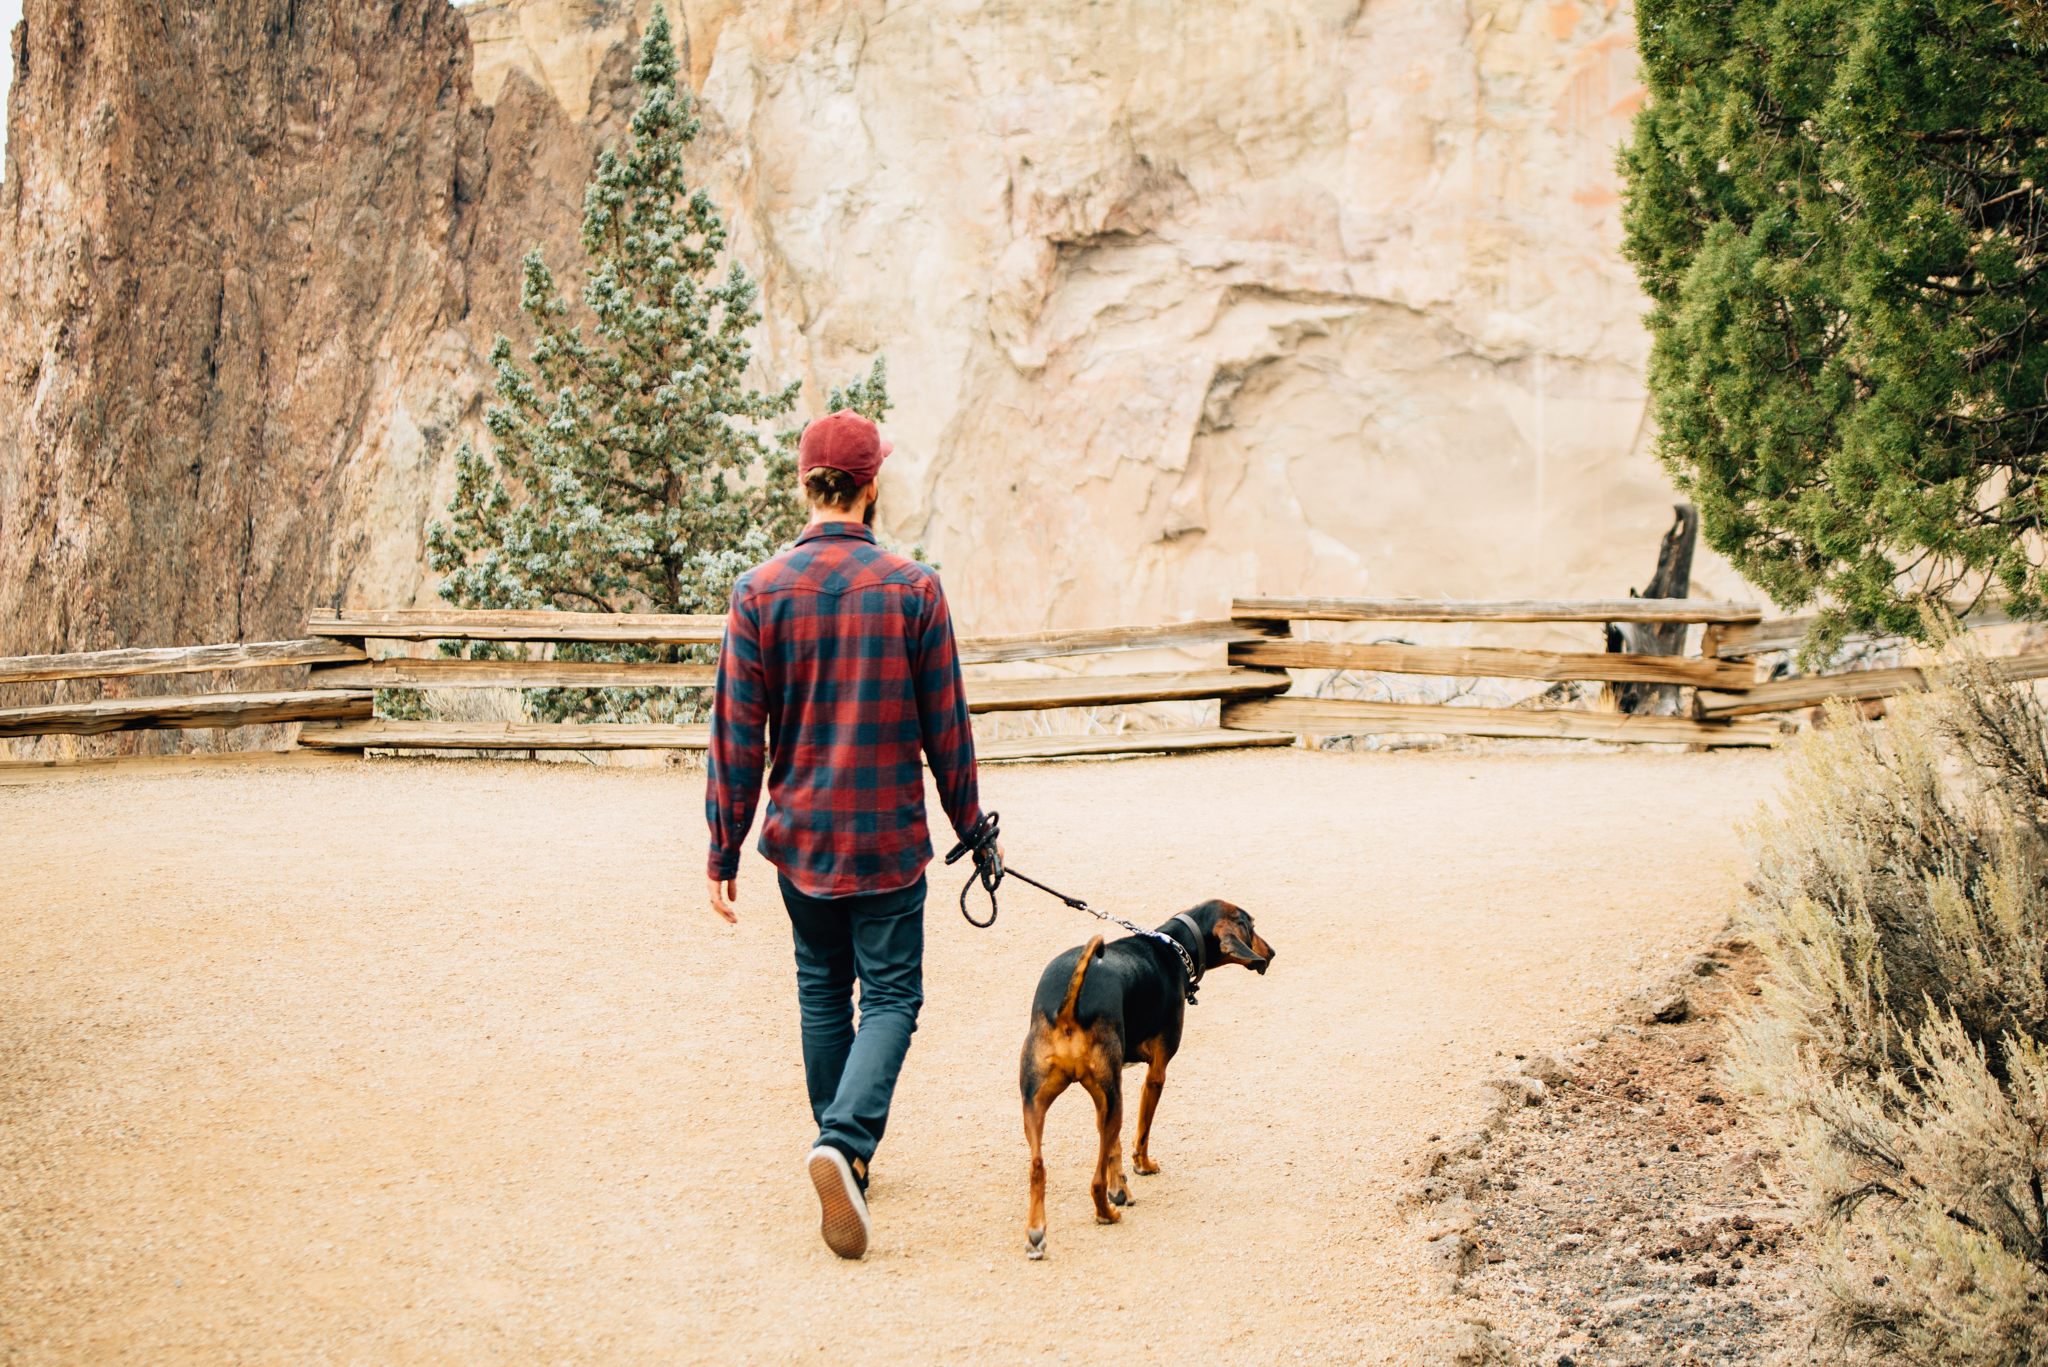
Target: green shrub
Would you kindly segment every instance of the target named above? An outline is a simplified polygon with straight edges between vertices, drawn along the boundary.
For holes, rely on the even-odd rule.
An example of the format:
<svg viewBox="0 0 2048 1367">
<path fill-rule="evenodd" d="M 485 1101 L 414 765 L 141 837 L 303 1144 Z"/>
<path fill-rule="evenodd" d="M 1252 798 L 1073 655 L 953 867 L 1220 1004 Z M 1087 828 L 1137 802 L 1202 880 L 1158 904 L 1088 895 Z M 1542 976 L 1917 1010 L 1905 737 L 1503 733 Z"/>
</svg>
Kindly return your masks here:
<svg viewBox="0 0 2048 1367">
<path fill-rule="evenodd" d="M 1886 724 L 1862 724 L 1838 707 L 1796 760 L 1785 800 L 1750 829 L 1756 862 L 1745 911 L 1771 967 L 1761 1009 L 1738 1027 L 1732 1080 L 1783 1125 L 1811 1171 L 1815 1214 L 1829 1235 L 1823 1248 L 1820 1331 L 1853 1357 L 1932 1364 L 2048 1364 L 2048 890 L 2048 717 L 2027 686 L 2005 684 L 1965 646 L 1951 643 L 1931 694 L 1900 699 Z"/>
</svg>

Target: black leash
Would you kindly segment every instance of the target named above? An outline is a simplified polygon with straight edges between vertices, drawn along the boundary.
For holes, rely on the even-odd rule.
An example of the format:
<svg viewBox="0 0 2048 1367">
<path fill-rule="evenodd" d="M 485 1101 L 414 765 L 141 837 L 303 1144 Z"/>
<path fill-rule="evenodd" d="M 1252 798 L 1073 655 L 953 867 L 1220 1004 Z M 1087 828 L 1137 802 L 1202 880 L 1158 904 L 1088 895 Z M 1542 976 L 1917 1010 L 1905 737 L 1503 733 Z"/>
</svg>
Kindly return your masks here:
<svg viewBox="0 0 2048 1367">
<path fill-rule="evenodd" d="M 997 847 L 999 832 L 998 813 L 986 812 L 977 824 L 944 858 L 948 866 L 971 854 L 974 867 L 960 892 L 960 910 L 969 924 L 977 928 L 991 928 L 998 916 L 997 891 L 1005 877 L 1014 877 L 1054 897 L 1070 907 L 1119 926 L 1135 934 L 1161 941 L 1173 948 L 1186 972 L 1185 1001 L 1194 1006 L 1200 977 L 1192 956 L 1177 937 L 1139 926 L 1096 909 L 1083 900 L 1065 894 L 1004 865 Z M 968 908 L 968 894 L 978 880 L 990 897 L 991 913 L 985 922 L 975 920 Z"/>
</svg>

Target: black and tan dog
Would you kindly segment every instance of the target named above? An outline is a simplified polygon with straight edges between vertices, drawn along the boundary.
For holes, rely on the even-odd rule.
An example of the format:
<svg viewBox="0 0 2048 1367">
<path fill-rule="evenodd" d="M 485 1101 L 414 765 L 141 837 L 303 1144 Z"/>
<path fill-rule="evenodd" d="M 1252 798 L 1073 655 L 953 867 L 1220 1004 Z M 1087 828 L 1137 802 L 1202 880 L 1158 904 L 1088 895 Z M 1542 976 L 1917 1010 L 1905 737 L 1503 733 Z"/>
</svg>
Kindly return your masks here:
<svg viewBox="0 0 2048 1367">
<path fill-rule="evenodd" d="M 1148 1066 L 1132 1157 L 1135 1171 L 1148 1175 L 1159 1171 L 1147 1148 L 1167 1065 L 1179 1048 L 1190 987 L 1184 962 L 1171 946 L 1149 936 L 1135 935 L 1106 945 L 1100 936 L 1055 958 L 1040 978 L 1020 1065 L 1024 1125 L 1031 1156 L 1027 1255 L 1041 1259 L 1045 1246 L 1045 1168 L 1042 1155 L 1043 1124 L 1051 1103 L 1077 1081 L 1094 1099 L 1099 1131 L 1099 1150 L 1091 1191 L 1099 1224 L 1119 1221 L 1119 1207 L 1132 1204 L 1121 1161 L 1122 1068 L 1143 1062 Z M 1198 975 L 1223 964 L 1240 964 L 1263 974 L 1276 951 L 1256 933 L 1251 915 L 1229 903 L 1212 900 L 1170 919 L 1157 929 L 1187 949 Z"/>
</svg>

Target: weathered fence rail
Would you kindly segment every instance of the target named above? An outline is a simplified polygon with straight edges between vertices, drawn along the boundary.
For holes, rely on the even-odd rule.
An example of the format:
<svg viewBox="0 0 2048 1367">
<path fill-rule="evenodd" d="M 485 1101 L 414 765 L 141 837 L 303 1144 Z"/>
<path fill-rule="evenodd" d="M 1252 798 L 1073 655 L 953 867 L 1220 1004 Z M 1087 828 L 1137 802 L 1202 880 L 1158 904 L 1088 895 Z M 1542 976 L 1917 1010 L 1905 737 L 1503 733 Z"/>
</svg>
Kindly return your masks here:
<svg viewBox="0 0 2048 1367">
<path fill-rule="evenodd" d="M 1285 745 L 1302 736 L 1418 733 L 1746 746 L 1773 744 L 1782 732 L 1776 722 L 1749 719 L 1838 699 L 1881 697 L 1926 686 L 1918 669 L 1877 670 L 1761 683 L 1748 657 L 1795 646 L 1812 619 L 1765 620 L 1756 605 L 1679 599 L 1457 601 L 1410 599 L 1241 598 L 1228 618 L 1140 627 L 1114 627 L 961 638 L 958 653 L 965 664 L 995 664 L 1148 650 L 1223 647 L 1221 665 L 1173 671 L 968 681 L 969 708 L 978 713 L 1215 700 L 1221 724 L 1100 735 L 1034 736 L 983 742 L 978 752 L 990 760 Z M 305 685 L 285 690 L 106 699 L 0 710 L 0 737 L 100 733 L 139 728 L 222 728 L 264 723 L 303 722 L 297 744 L 319 750 L 512 750 L 703 749 L 709 738 L 704 725 L 411 721 L 374 716 L 376 689 L 715 687 L 716 665 L 532 659 L 372 658 L 368 642 L 486 641 L 540 648 L 569 644 L 709 647 L 722 639 L 723 617 L 696 615 L 338 609 L 309 613 L 304 640 L 106 651 L 0 659 L 0 683 L 16 684 L 158 675 L 304 668 Z M 1690 715 L 1652 716 L 1608 711 L 1373 702 L 1287 695 L 1300 670 L 1679 686 L 1694 690 Z M 1293 636 L 1294 621 L 1456 623 L 1626 623 L 1706 626 L 1700 656 L 1315 641 Z M 1995 662 L 2009 679 L 2048 678 L 2048 651 Z M 1995 610 L 1972 615 L 1972 626 L 2005 620 Z"/>
<path fill-rule="evenodd" d="M 1796 649 L 1818 619 L 1813 614 L 1723 626 L 1710 634 L 1702 649 L 1703 655 L 1731 659 Z M 2014 620 L 2001 606 L 1994 604 L 1978 605 L 1951 602 L 1949 609 L 1963 625 L 1972 628 L 2008 625 Z M 1844 638 L 1843 644 L 1859 644 L 1882 638 L 1861 634 L 1852 634 Z"/>
<path fill-rule="evenodd" d="M 1577 601 L 1505 600 L 1346 599 L 1345 598 L 1241 598 L 1233 601 L 1233 617 L 1277 620 L 1545 623 L 1619 623 L 1696 624 L 1753 623 L 1763 620 L 1760 606 L 1687 599 L 1628 599 Z"/>
<path fill-rule="evenodd" d="M 724 616 L 712 615 L 588 613 L 527 610 L 472 611 L 427 609 L 423 610 L 317 610 L 308 615 L 308 635 L 350 641 L 369 639 L 419 641 L 442 639 L 492 640 L 496 641 L 643 644 L 717 644 L 722 639 Z"/>
<path fill-rule="evenodd" d="M 1455 677 L 1519 678 L 1559 682 L 1647 682 L 1730 690 L 1746 689 L 1754 680 L 1755 667 L 1706 659 L 1612 653 L 1566 653 L 1483 647 L 1439 647 L 1270 640 L 1230 647 L 1229 660 L 1236 665 L 1329 670 L 1352 670 Z"/>
<path fill-rule="evenodd" d="M 1502 738 L 1568 738 L 1633 743 L 1659 742 L 1739 746 L 1773 746 L 1782 734 L 1776 723 L 1703 723 L 1688 718 L 1558 709 L 1489 708 L 1432 704 L 1408 704 L 1316 698 L 1288 697 L 1223 706 L 1223 727 L 1313 735 L 1347 735 L 1427 733 Z"/>
<path fill-rule="evenodd" d="M 0 737 L 21 737 L 50 734 L 99 734 L 132 729 L 210 729 L 317 719 L 348 720 L 373 716 L 373 693 L 366 691 L 286 691 L 280 692 L 116 699 L 0 710 Z"/>
<path fill-rule="evenodd" d="M 332 640 L 314 638 L 306 640 L 148 649 L 127 649 L 0 659 L 0 684 L 93 678 L 125 677 L 265 668 L 368 659 L 360 648 Z"/>
<path fill-rule="evenodd" d="M 1922 669 L 1908 667 L 1799 677 L 1765 683 L 1740 693 L 1702 691 L 1695 698 L 1695 716 L 1712 720 L 1814 707 L 1832 699 L 1851 701 L 1883 698 L 1926 689 L 1927 682 Z M 1987 661 L 1993 671 L 2010 682 L 2048 678 L 2048 652 L 2034 652 Z"/>
</svg>

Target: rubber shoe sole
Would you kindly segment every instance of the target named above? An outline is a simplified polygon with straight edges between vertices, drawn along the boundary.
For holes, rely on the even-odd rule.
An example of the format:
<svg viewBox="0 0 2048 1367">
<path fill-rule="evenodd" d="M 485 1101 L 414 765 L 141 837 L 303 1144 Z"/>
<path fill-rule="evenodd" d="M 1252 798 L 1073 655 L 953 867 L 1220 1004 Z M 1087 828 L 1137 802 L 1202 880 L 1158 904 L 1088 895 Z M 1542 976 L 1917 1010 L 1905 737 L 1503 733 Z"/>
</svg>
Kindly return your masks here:
<svg viewBox="0 0 2048 1367">
<path fill-rule="evenodd" d="M 807 1162 L 807 1170 L 819 1197 L 821 1209 L 821 1234 L 828 1247 L 842 1259 L 861 1259 L 867 1250 L 871 1229 L 866 1203 L 844 1154 L 834 1148 L 822 1146 L 812 1151 Z"/>
</svg>

